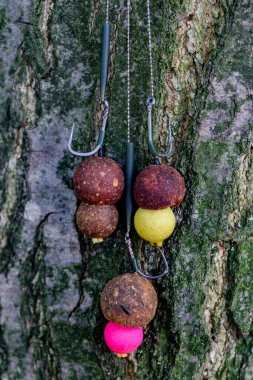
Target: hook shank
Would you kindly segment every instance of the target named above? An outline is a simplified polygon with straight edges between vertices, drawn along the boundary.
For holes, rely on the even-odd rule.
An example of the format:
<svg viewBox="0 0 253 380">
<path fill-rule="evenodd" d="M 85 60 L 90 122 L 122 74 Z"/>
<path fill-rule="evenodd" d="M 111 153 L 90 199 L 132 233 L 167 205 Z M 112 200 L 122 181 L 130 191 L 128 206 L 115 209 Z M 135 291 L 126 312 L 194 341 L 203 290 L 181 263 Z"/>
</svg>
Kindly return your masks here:
<svg viewBox="0 0 253 380">
<path fill-rule="evenodd" d="M 169 129 L 169 146 L 168 150 L 163 153 L 158 151 L 153 142 L 153 138 L 152 121 L 152 110 L 153 106 L 155 103 L 155 99 L 153 96 L 148 98 L 146 104 L 147 104 L 148 120 L 148 142 L 151 153 L 156 157 L 163 157 L 163 158 L 171 156 L 173 151 L 173 140 L 170 126 Z"/>
</svg>

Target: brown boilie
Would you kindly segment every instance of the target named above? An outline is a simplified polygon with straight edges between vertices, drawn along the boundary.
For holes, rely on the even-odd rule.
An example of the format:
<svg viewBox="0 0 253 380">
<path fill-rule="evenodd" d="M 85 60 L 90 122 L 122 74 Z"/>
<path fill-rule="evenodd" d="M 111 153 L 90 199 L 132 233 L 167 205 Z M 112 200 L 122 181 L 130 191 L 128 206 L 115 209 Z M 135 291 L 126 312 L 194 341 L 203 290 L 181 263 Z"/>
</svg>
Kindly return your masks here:
<svg viewBox="0 0 253 380">
<path fill-rule="evenodd" d="M 114 205 L 120 198 L 124 188 L 124 176 L 121 168 L 115 161 L 107 157 L 91 157 L 79 164 L 75 171 L 73 179 L 75 192 L 77 196 L 82 202 L 94 205 Z"/>
<path fill-rule="evenodd" d="M 81 203 L 77 211 L 76 220 L 79 230 L 89 237 L 94 238 L 103 238 L 108 236 L 112 234 L 115 230 L 117 226 L 118 222 L 118 213 L 117 208 L 113 205 L 92 205 Z"/>
<path fill-rule="evenodd" d="M 124 326 L 139 327 L 144 327 L 153 319 L 157 306 L 157 294 L 152 284 L 146 279 L 136 273 L 128 273 L 116 277 L 107 283 L 101 294 L 100 301 L 102 311 L 106 319 Z"/>
<path fill-rule="evenodd" d="M 152 164 L 143 169 L 137 177 L 134 186 L 134 197 L 139 207 L 146 209 L 151 209 L 155 210 L 178 205 L 182 202 L 186 190 L 184 181 L 180 173 L 175 169 L 167 164 L 156 165 Z"/>
</svg>

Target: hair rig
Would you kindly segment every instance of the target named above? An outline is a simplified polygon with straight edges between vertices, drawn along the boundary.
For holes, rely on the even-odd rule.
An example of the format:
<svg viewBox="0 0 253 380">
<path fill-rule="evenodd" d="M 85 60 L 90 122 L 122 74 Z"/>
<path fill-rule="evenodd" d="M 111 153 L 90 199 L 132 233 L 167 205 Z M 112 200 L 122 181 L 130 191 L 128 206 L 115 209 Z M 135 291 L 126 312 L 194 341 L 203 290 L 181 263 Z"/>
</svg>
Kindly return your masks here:
<svg viewBox="0 0 253 380">
<path fill-rule="evenodd" d="M 72 149 L 72 144 L 74 129 L 73 124 L 68 143 L 68 150 L 74 155 L 82 157 L 90 157 L 81 163 L 76 169 L 73 176 L 74 188 L 77 196 L 82 202 L 77 210 L 76 219 L 79 229 L 95 243 L 103 242 L 103 238 L 110 236 L 116 229 L 118 222 L 118 212 L 115 204 L 120 199 L 124 189 L 124 176 L 121 168 L 115 161 L 108 157 L 104 157 L 102 146 L 104 141 L 105 133 L 109 112 L 109 103 L 105 98 L 106 86 L 108 79 L 108 73 L 110 50 L 110 35 L 111 25 L 108 19 L 108 11 L 109 7 L 106 7 L 106 21 L 102 27 L 101 50 L 100 79 L 100 97 L 103 108 L 102 124 L 96 146 L 94 149 L 88 152 L 78 152 Z M 94 156 L 97 152 L 98 156 Z"/>
<path fill-rule="evenodd" d="M 146 102 L 148 119 L 148 145 L 151 153 L 154 157 L 154 163 L 143 169 L 137 177 L 133 187 L 134 165 L 134 145 L 130 140 L 130 97 L 131 93 L 130 88 L 130 1 L 128 1 L 127 35 L 128 89 L 127 87 L 128 111 L 128 136 L 126 166 L 126 222 L 127 228 L 125 236 L 125 241 L 128 248 L 131 260 L 134 268 L 139 274 L 148 279 L 155 280 L 164 277 L 168 272 L 168 264 L 164 252 L 163 243 L 172 233 L 176 224 L 176 219 L 170 207 L 180 204 L 185 194 L 185 186 L 183 178 L 177 170 L 167 164 L 160 164 L 159 158 L 167 158 L 171 156 L 173 151 L 173 141 L 170 127 L 169 129 L 168 149 L 164 152 L 159 152 L 155 146 L 153 141 L 152 120 L 152 111 L 155 103 L 154 90 L 154 76 L 152 47 L 150 0 L 147 0 L 147 29 L 149 52 L 150 80 L 151 96 L 148 97 Z M 145 273 L 139 269 L 134 253 L 130 236 L 131 223 L 133 208 L 132 188 L 134 188 L 134 197 L 139 208 L 136 212 L 134 218 L 134 225 L 137 232 L 141 238 L 148 242 L 149 251 L 153 248 L 160 253 L 163 263 L 164 268 L 163 272 L 157 275 L 150 275 Z"/>
</svg>

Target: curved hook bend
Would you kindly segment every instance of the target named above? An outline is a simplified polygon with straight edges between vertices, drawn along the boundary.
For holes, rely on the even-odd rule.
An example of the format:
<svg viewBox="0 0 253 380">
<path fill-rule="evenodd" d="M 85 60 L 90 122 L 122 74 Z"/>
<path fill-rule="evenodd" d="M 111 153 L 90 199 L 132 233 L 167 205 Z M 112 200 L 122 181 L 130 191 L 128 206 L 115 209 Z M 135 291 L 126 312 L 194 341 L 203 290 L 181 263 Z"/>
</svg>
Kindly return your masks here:
<svg viewBox="0 0 253 380">
<path fill-rule="evenodd" d="M 125 236 L 125 242 L 128 248 L 130 256 L 131 261 L 135 271 L 143 277 L 148 279 L 151 280 L 156 280 L 163 277 L 167 274 L 169 270 L 168 263 L 164 254 L 163 249 L 159 248 L 161 247 L 156 247 L 159 251 L 162 259 L 163 261 L 164 268 L 163 272 L 157 275 L 150 275 L 143 272 L 139 269 L 138 264 L 133 251 L 131 240 L 128 233 Z"/>
<path fill-rule="evenodd" d="M 173 149 L 173 140 L 170 126 L 169 129 L 169 137 L 168 141 L 169 143 L 169 147 L 167 151 L 163 153 L 159 152 L 155 146 L 153 142 L 153 138 L 152 121 L 152 110 L 153 106 L 155 103 L 155 99 L 153 96 L 148 98 L 146 103 L 147 107 L 148 115 L 148 142 L 151 153 L 156 157 L 168 157 L 172 155 Z"/>
<path fill-rule="evenodd" d="M 67 146 L 70 153 L 77 156 L 82 157 L 86 157 L 91 156 L 98 152 L 101 147 L 102 147 L 105 135 L 105 131 L 108 117 L 109 113 L 109 105 L 108 101 L 104 100 L 103 102 L 104 108 L 102 122 L 102 126 L 99 132 L 99 134 L 96 147 L 92 150 L 88 152 L 78 152 L 73 150 L 72 147 L 73 134 L 74 132 L 75 124 L 73 124 L 70 135 L 69 137 Z"/>
</svg>

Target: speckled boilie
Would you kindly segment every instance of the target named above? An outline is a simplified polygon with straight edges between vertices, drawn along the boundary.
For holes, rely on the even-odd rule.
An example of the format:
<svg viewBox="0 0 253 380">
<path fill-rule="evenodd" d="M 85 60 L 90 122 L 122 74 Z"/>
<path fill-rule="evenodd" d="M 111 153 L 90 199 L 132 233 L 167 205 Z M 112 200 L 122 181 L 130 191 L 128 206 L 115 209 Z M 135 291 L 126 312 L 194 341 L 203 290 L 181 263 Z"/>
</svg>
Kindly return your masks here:
<svg viewBox="0 0 253 380">
<path fill-rule="evenodd" d="M 112 234 L 115 230 L 117 226 L 118 222 L 118 211 L 114 205 L 92 205 L 81 203 L 77 211 L 76 220 L 79 230 L 89 237 L 94 238 L 103 238 L 108 236 Z"/>
<path fill-rule="evenodd" d="M 186 190 L 184 181 L 180 173 L 172 167 L 166 164 L 156 165 L 152 164 L 143 169 L 136 179 L 134 187 L 134 197 L 139 207 L 146 209 L 152 209 L 154 210 L 179 205 L 183 200 Z"/>
<path fill-rule="evenodd" d="M 76 194 L 82 202 L 97 205 L 111 205 L 116 203 L 120 198 L 124 189 L 124 176 L 121 168 L 115 161 L 107 157 L 91 157 L 81 163 L 75 170 L 73 178 L 74 186 Z"/>
<path fill-rule="evenodd" d="M 128 273 L 116 277 L 107 283 L 101 294 L 100 303 L 102 311 L 106 319 L 124 326 L 141 327 L 145 327 L 153 318 L 155 314 L 157 306 L 157 294 L 151 282 L 136 273 Z"/>
</svg>

